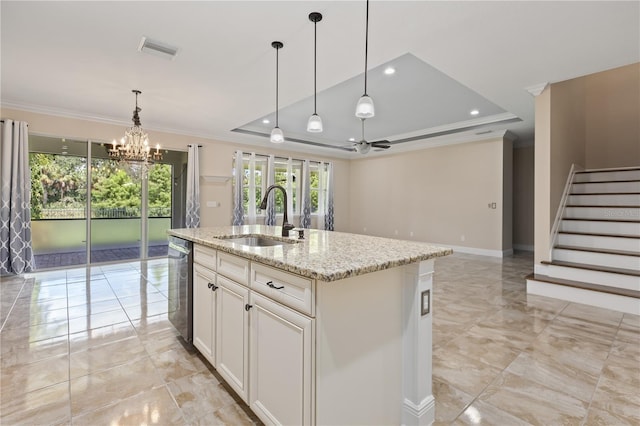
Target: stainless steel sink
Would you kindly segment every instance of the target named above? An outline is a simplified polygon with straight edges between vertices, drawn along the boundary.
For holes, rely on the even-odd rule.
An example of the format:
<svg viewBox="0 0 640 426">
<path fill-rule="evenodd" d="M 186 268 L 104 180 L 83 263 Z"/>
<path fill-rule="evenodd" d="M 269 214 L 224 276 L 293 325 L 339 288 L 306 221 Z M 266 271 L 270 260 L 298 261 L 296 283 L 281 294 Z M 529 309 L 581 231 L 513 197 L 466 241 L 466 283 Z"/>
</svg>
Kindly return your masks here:
<svg viewBox="0 0 640 426">
<path fill-rule="evenodd" d="M 222 238 L 226 241 L 237 244 L 245 246 L 254 247 L 263 247 L 278 246 L 287 244 L 291 244 L 291 243 L 265 237 L 247 236 L 249 237 L 244 237 Z"/>
</svg>

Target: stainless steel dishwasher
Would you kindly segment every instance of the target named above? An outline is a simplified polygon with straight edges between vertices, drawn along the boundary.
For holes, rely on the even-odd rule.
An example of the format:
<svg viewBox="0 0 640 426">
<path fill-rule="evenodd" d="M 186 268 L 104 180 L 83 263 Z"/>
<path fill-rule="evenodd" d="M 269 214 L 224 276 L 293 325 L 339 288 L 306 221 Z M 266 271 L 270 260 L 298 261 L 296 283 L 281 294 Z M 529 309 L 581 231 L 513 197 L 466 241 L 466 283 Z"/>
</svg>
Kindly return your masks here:
<svg viewBox="0 0 640 426">
<path fill-rule="evenodd" d="M 193 333 L 193 283 L 192 272 L 193 246 L 192 242 L 175 237 L 169 235 L 168 261 L 168 318 L 178 331 L 184 340 L 188 345 L 192 345 Z"/>
</svg>

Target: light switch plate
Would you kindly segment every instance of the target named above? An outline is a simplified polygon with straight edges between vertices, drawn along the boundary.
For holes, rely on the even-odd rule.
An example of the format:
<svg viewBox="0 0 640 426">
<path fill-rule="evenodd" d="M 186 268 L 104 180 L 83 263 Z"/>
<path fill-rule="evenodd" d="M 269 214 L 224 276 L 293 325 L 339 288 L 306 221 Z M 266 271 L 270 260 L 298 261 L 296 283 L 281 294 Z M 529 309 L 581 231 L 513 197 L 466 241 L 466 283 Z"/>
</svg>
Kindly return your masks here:
<svg viewBox="0 0 640 426">
<path fill-rule="evenodd" d="M 426 290 L 421 293 L 421 316 L 424 316 L 430 313 L 430 290 Z"/>
</svg>

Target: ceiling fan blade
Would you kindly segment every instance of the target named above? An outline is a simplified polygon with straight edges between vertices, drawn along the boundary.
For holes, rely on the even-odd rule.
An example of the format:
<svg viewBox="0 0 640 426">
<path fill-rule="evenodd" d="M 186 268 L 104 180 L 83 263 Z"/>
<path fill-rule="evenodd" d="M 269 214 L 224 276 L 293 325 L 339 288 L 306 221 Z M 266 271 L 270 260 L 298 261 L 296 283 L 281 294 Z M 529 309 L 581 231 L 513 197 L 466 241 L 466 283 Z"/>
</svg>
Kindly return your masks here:
<svg viewBox="0 0 640 426">
<path fill-rule="evenodd" d="M 382 141 L 378 141 L 372 142 L 370 143 L 372 147 L 384 149 L 387 149 L 391 147 L 391 145 L 389 141 L 387 140 L 380 140 Z"/>
</svg>

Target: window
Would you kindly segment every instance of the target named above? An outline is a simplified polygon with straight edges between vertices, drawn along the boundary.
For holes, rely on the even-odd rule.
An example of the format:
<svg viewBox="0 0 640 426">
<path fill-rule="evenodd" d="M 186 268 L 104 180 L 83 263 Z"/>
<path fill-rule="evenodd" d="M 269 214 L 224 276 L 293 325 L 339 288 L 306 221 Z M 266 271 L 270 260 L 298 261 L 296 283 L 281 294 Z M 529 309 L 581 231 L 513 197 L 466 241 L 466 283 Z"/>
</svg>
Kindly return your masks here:
<svg viewBox="0 0 640 426">
<path fill-rule="evenodd" d="M 243 153 L 243 179 L 242 183 L 243 197 L 243 207 L 246 217 L 264 217 L 266 212 L 258 208 L 261 202 L 269 182 L 268 156 L 257 154 Z M 303 196 L 303 160 L 275 157 L 274 164 L 274 184 L 285 187 L 288 197 L 290 214 L 294 216 L 301 216 Z M 323 206 L 322 200 L 326 197 L 328 163 L 310 161 L 310 198 L 312 215 L 318 214 L 318 210 Z M 282 215 L 284 211 L 284 198 L 281 191 L 274 191 L 276 215 Z"/>
</svg>

